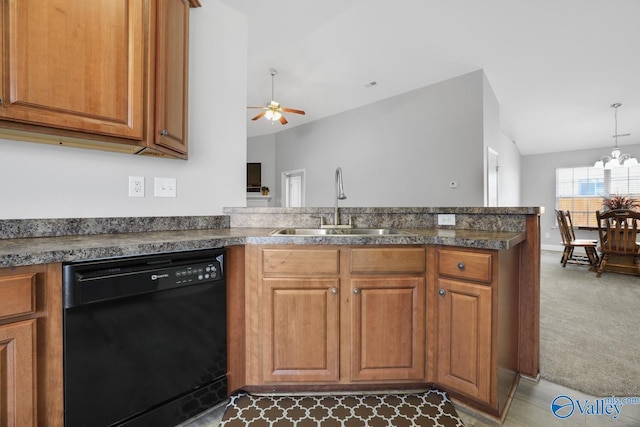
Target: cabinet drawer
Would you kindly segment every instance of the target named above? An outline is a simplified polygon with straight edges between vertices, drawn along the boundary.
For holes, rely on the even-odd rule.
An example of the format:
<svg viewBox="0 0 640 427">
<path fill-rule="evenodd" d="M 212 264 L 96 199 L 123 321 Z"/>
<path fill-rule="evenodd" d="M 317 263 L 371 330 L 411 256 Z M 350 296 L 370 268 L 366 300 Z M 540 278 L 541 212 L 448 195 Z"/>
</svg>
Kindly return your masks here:
<svg viewBox="0 0 640 427">
<path fill-rule="evenodd" d="M 446 276 L 490 283 L 492 280 L 492 254 L 487 253 L 473 252 L 454 250 L 440 249 L 438 252 L 438 275 Z"/>
<path fill-rule="evenodd" d="M 19 275 L 0 277 L 0 318 L 27 314 L 35 312 L 35 292 L 36 274 L 24 274 Z"/>
<path fill-rule="evenodd" d="M 350 268 L 352 273 L 421 273 L 425 272 L 426 260 L 425 248 L 419 247 L 411 248 L 354 248 L 351 252 L 351 263 Z"/>
<path fill-rule="evenodd" d="M 293 248 L 291 249 L 264 249 L 262 253 L 263 263 L 262 261 L 263 274 L 278 274 L 283 275 L 287 274 L 298 275 L 339 274 L 339 249 L 301 249 Z"/>
</svg>

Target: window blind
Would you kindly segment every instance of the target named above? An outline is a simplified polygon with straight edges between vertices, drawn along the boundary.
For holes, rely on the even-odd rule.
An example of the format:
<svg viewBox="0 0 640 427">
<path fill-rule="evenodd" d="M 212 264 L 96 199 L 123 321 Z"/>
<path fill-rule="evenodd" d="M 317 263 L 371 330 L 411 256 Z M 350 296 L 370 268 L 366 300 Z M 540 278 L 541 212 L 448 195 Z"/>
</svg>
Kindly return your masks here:
<svg viewBox="0 0 640 427">
<path fill-rule="evenodd" d="M 609 169 L 590 167 L 556 168 L 556 209 L 570 210 L 574 226 L 597 227 L 595 212 L 603 209 L 602 204 L 605 197 L 612 194 L 619 194 L 628 195 L 634 198 L 640 198 L 640 165 L 628 168 L 624 167 Z"/>
</svg>

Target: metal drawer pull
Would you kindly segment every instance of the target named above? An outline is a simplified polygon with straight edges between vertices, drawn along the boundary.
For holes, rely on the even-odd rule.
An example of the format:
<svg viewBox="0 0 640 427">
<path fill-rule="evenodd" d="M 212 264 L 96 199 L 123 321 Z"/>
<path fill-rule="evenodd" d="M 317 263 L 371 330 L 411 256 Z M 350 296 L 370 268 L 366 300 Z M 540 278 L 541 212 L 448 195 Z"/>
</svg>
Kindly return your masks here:
<svg viewBox="0 0 640 427">
<path fill-rule="evenodd" d="M 465 268 L 465 264 L 463 262 L 459 262 L 457 266 L 459 270 L 464 270 Z"/>
<path fill-rule="evenodd" d="M 353 291 L 354 294 L 358 294 L 360 293 L 360 289 L 358 288 L 354 288 Z"/>
<path fill-rule="evenodd" d="M 444 296 L 446 293 L 447 292 L 443 289 L 441 289 L 438 291 L 439 295 Z"/>
</svg>

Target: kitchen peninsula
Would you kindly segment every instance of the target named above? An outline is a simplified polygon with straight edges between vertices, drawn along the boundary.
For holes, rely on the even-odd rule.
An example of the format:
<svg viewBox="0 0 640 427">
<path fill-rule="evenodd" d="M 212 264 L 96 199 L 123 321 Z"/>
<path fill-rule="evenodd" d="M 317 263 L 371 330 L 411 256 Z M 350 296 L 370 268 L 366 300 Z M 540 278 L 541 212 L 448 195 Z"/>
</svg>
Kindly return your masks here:
<svg viewBox="0 0 640 427">
<path fill-rule="evenodd" d="M 21 320 L 36 319 L 38 332 L 33 386 L 38 408 L 30 408 L 34 419 L 62 420 L 61 361 L 60 277 L 61 262 L 219 247 L 227 247 L 229 330 L 229 387 L 273 391 L 298 390 L 367 389 L 385 387 L 412 387 L 435 384 L 465 402 L 497 417 L 504 413 L 519 374 L 535 378 L 538 374 L 539 277 L 539 218 L 541 208 L 340 208 L 343 219 L 350 215 L 356 228 L 398 228 L 402 234 L 343 236 L 274 236 L 273 230 L 292 227 L 319 228 L 319 216 L 331 217 L 332 208 L 227 208 L 221 217 L 0 220 L 0 280 L 35 273 L 33 297 L 36 301 L 31 314 L 0 315 L 0 330 Z M 287 326 L 287 314 L 314 325 L 330 321 L 330 341 L 322 341 L 320 358 L 309 359 L 309 350 L 291 348 L 288 355 L 275 347 L 296 342 L 279 341 L 278 328 Z M 370 351 L 378 345 L 371 341 L 383 336 L 381 344 L 395 344 L 387 335 L 375 336 L 388 325 L 399 327 L 407 322 L 407 328 L 398 332 L 399 345 L 412 347 L 410 354 L 379 348 L 377 354 Z M 438 214 L 455 214 L 455 226 L 438 226 Z M 469 353 L 467 339 L 479 339 L 479 352 Z M 309 362 L 309 370 L 288 368 L 301 361 Z M 394 361 L 395 368 L 383 370 L 378 365 Z M 278 309 L 282 304 L 292 304 L 288 314 Z M 316 309 L 329 301 L 322 313 Z M 357 323 L 373 317 L 373 323 Z M 310 313 L 325 316 L 312 319 Z M 442 357 L 448 351 L 456 357 Z M 387 320 L 375 321 L 376 314 Z"/>
</svg>

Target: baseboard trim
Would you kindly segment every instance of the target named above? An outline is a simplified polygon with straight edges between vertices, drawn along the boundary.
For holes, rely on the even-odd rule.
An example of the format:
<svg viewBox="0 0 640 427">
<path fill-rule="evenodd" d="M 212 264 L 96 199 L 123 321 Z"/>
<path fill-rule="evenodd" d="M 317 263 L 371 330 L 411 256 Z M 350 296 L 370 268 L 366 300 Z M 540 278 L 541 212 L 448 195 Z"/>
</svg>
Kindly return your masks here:
<svg viewBox="0 0 640 427">
<path fill-rule="evenodd" d="M 521 379 L 522 379 L 538 384 L 541 378 L 539 372 L 536 376 L 536 377 L 527 376 L 527 375 L 520 374 Z"/>
</svg>

